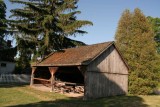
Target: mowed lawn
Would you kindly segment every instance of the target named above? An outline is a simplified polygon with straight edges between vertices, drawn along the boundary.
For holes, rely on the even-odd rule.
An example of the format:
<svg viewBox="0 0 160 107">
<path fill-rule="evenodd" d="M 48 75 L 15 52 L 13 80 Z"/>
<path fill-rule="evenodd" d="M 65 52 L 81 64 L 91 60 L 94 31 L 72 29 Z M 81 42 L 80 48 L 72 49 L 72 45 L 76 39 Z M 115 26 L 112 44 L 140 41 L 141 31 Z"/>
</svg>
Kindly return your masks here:
<svg viewBox="0 0 160 107">
<path fill-rule="evenodd" d="M 119 96 L 104 98 L 94 100 L 84 101 L 83 102 L 82 98 L 70 98 L 66 96 L 59 94 L 58 94 L 51 92 L 45 92 L 36 90 L 31 88 L 27 85 L 0 85 L 0 107 L 6 107 L 4 106 L 11 107 L 160 107 L 160 96 L 156 95 L 144 96 L 131 96 L 133 95 L 125 96 Z"/>
</svg>

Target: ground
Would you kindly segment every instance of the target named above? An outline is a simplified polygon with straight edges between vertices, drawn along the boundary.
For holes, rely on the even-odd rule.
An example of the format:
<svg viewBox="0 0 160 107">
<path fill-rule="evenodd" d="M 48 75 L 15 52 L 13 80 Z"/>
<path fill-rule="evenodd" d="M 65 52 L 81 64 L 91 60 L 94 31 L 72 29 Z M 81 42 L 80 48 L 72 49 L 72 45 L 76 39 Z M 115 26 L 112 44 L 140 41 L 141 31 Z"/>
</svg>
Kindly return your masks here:
<svg viewBox="0 0 160 107">
<path fill-rule="evenodd" d="M 52 91 L 51 90 L 51 88 L 49 87 L 47 87 L 41 84 L 35 84 L 31 87 L 37 90 L 48 92 Z M 69 97 L 75 97 L 73 98 L 78 97 L 82 98 L 84 94 L 70 93 L 63 93 L 63 94 Z M 62 93 L 61 93 L 61 94 L 62 94 Z"/>
<path fill-rule="evenodd" d="M 11 107 L 160 107 L 160 97 L 159 95 L 141 96 L 134 96 L 130 95 L 126 96 L 119 96 L 104 98 L 94 100 L 84 101 L 81 97 L 79 98 L 72 98 L 64 95 L 51 92 L 46 92 L 38 90 L 35 89 L 30 87 L 27 85 L 6 85 L 2 84 L 4 85 L 0 85 L 0 107 L 6 107 L 4 106 Z"/>
</svg>

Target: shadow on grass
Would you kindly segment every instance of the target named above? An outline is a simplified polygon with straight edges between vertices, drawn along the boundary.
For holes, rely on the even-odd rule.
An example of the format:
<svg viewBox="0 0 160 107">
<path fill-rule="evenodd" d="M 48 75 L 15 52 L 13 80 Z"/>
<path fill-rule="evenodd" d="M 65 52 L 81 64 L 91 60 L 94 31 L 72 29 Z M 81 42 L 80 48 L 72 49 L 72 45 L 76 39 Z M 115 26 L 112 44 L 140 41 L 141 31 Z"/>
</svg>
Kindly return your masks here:
<svg viewBox="0 0 160 107">
<path fill-rule="evenodd" d="M 114 96 L 116 97 L 100 98 L 102 99 L 91 100 L 85 101 L 81 99 L 72 99 L 74 98 L 67 99 L 63 99 L 51 101 L 43 101 L 35 103 L 27 104 L 18 105 L 12 106 L 7 106 L 10 107 L 148 107 L 148 105 L 144 104 L 144 100 L 140 97 L 136 96 Z"/>
</svg>

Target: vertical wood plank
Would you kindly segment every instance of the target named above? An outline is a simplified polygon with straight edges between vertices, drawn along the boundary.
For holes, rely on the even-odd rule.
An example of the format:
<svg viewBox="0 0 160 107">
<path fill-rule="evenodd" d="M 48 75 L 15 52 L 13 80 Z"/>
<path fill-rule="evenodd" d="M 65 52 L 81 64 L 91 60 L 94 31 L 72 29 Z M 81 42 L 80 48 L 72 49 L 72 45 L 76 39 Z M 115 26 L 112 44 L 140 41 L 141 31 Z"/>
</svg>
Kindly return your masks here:
<svg viewBox="0 0 160 107">
<path fill-rule="evenodd" d="M 88 72 L 86 72 L 88 71 L 84 72 L 84 95 L 83 100 L 87 100 L 88 98 L 88 91 L 89 93 L 88 86 L 89 88 L 88 80 L 89 76 L 88 78 Z"/>
</svg>

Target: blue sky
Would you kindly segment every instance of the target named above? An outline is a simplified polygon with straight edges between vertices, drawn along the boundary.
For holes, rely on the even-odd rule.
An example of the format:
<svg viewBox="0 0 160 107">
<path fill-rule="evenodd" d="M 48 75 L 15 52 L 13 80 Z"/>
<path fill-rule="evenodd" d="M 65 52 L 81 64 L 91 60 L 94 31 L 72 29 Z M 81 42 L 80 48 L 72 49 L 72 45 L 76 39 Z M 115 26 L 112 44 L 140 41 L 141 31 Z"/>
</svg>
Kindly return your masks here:
<svg viewBox="0 0 160 107">
<path fill-rule="evenodd" d="M 136 8 L 137 8 L 141 9 L 143 13 L 147 16 L 158 17 L 160 17 L 160 0 L 79 0 L 78 5 L 78 10 L 80 10 L 82 12 L 79 16 L 78 14 L 78 19 L 87 20 L 92 21 L 94 25 L 92 26 L 86 26 L 82 28 L 84 30 L 88 32 L 88 34 L 80 35 L 75 36 L 77 37 L 70 37 L 73 39 L 78 40 L 84 42 L 88 44 L 92 44 L 104 42 L 109 41 L 113 41 L 117 26 L 122 13 L 125 9 L 130 9 L 128 10 L 132 11 Z M 18 7 L 17 5 L 9 3 L 8 0 L 4 0 L 7 6 L 7 16 L 9 16 L 10 15 L 9 10 L 12 8 Z"/>
</svg>

